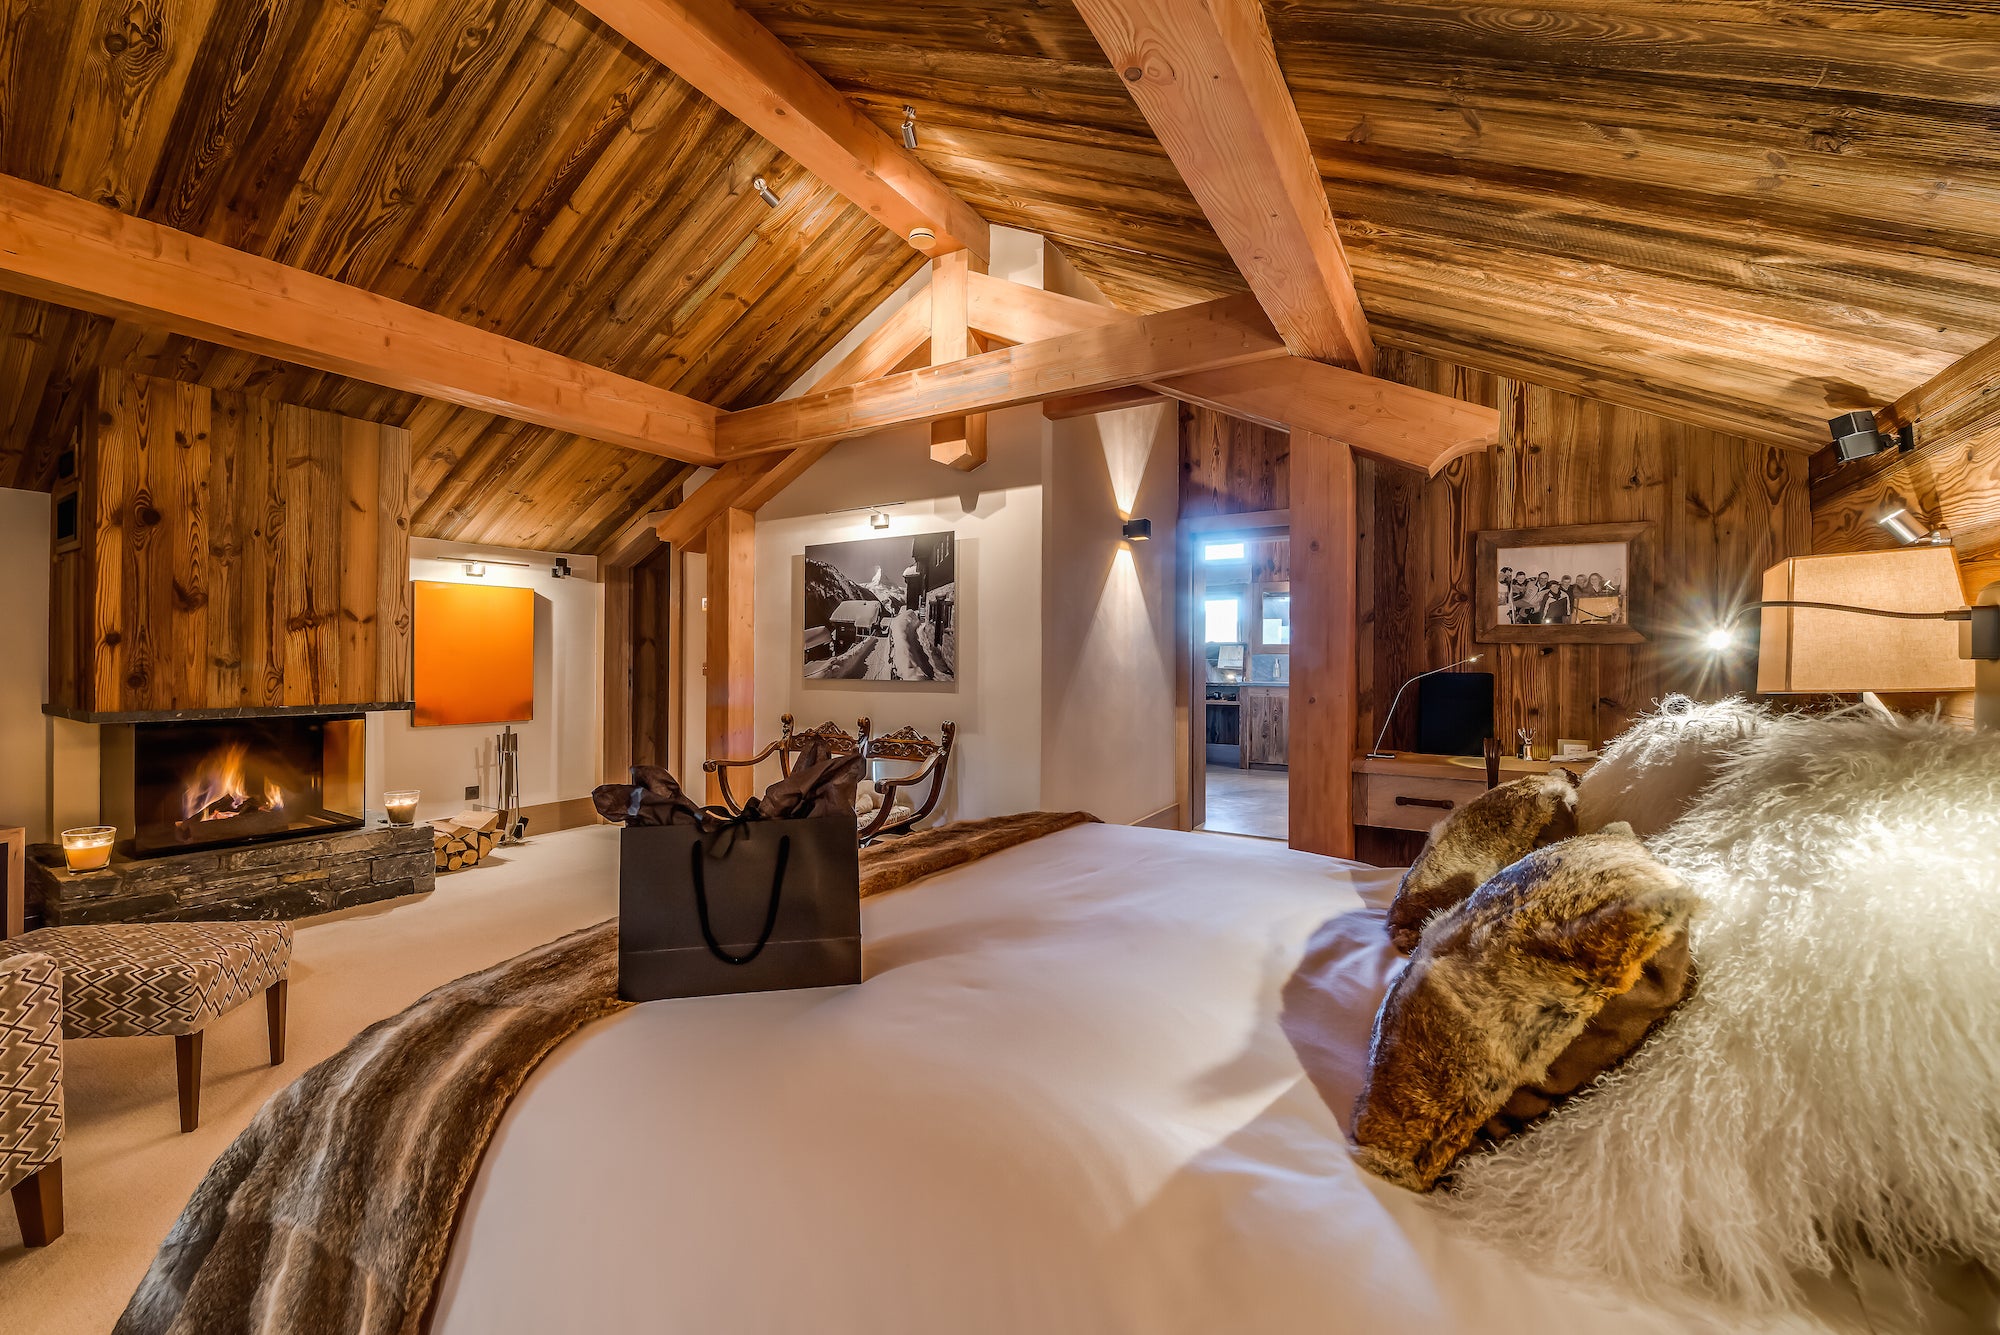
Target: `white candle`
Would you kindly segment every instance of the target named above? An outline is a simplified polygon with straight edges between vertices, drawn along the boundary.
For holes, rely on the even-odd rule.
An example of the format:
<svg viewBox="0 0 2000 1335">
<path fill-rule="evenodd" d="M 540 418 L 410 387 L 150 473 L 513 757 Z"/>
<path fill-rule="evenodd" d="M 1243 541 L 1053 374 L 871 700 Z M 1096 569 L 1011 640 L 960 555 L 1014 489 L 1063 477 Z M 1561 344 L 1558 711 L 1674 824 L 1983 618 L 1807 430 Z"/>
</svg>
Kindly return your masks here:
<svg viewBox="0 0 2000 1335">
<path fill-rule="evenodd" d="M 63 831 L 61 836 L 67 868 L 73 872 L 97 870 L 108 867 L 116 834 L 116 827 L 81 827 Z"/>
<path fill-rule="evenodd" d="M 390 822 L 399 825 L 409 825 L 413 823 L 418 802 L 421 796 L 420 790 L 398 790 L 384 793 L 383 800 Z"/>
</svg>

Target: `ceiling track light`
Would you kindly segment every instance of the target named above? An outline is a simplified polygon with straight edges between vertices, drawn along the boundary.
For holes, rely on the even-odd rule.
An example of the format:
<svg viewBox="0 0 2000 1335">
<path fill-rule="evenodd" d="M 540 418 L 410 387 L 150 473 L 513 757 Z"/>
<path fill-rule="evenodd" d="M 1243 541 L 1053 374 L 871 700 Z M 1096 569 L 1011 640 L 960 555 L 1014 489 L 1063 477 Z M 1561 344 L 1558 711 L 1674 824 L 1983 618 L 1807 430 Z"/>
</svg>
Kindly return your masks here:
<svg viewBox="0 0 2000 1335">
<path fill-rule="evenodd" d="M 762 201 L 770 207 L 775 208 L 779 207 L 781 201 L 778 195 L 773 192 L 764 177 L 760 176 L 753 179 L 753 188 Z"/>
<path fill-rule="evenodd" d="M 907 150 L 915 151 L 919 146 L 916 128 L 916 115 L 913 106 L 906 104 L 903 109 L 903 121 L 901 127 L 902 143 Z"/>
<path fill-rule="evenodd" d="M 890 525 L 890 519 L 887 514 L 878 511 L 870 515 L 870 527 L 875 530 L 887 530 Z"/>
<path fill-rule="evenodd" d="M 1859 410 L 1831 419 L 1828 425 L 1839 462 L 1843 463 L 1880 454 L 1894 448 L 1906 453 L 1914 450 L 1914 425 L 1906 424 L 1897 429 L 1893 437 L 1882 433 L 1875 413 L 1871 410 Z"/>
<path fill-rule="evenodd" d="M 1920 545 L 1943 546 L 1950 545 L 1954 539 L 1945 527 L 1930 527 L 1909 513 L 1906 508 L 1898 506 L 1878 516 L 1875 522 L 1904 546 Z"/>
</svg>

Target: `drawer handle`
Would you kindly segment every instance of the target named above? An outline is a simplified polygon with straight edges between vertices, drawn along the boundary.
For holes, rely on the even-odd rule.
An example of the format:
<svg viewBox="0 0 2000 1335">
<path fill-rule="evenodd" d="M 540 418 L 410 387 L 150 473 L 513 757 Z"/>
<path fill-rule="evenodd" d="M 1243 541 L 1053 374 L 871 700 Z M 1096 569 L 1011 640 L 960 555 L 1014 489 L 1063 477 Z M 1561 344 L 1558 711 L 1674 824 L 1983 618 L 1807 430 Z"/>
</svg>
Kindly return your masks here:
<svg viewBox="0 0 2000 1335">
<path fill-rule="evenodd" d="M 1446 810 L 1454 809 L 1455 804 L 1452 800 L 1416 797 L 1404 795 L 1399 795 L 1394 798 L 1395 805 L 1428 807 Z"/>
</svg>

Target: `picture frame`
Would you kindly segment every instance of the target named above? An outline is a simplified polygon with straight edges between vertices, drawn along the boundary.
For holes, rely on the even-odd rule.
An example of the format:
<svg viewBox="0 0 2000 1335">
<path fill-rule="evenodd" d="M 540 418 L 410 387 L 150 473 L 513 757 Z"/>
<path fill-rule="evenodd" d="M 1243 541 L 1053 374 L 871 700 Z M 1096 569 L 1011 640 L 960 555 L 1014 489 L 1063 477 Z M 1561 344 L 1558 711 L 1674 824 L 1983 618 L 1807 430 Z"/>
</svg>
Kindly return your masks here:
<svg viewBox="0 0 2000 1335">
<path fill-rule="evenodd" d="M 1644 521 L 1481 531 L 1475 535 L 1475 641 L 1502 644 L 1634 644 L 1647 642 L 1642 630 L 1651 583 L 1653 524 Z"/>
</svg>

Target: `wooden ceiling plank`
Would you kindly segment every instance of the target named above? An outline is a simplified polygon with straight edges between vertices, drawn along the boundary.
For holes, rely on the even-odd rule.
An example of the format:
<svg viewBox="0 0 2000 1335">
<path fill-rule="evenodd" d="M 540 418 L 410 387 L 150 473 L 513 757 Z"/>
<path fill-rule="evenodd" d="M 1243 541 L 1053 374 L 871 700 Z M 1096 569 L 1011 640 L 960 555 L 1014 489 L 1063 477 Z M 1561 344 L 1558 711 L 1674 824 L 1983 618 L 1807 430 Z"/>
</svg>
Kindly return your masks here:
<svg viewBox="0 0 2000 1335">
<path fill-rule="evenodd" d="M 1078 8 L 1224 245 L 1293 353 L 1368 373 L 1374 365 L 1373 343 L 1312 150 L 1278 61 L 1259 0 L 1076 0 Z"/>
<path fill-rule="evenodd" d="M 687 462 L 715 463 L 714 410 L 706 404 L 309 273 L 241 252 L 17 179 L 0 176 L 0 289 L 121 319 L 128 319 L 311 367 Z"/>
<path fill-rule="evenodd" d="M 1148 316 L 1134 317 L 1114 327 L 1082 331 L 724 415 L 717 423 L 718 449 L 729 458 L 847 438 L 894 425 L 926 423 L 968 412 L 985 411 L 1284 355 L 1284 347 L 1253 298 L 1233 297 Z"/>
<path fill-rule="evenodd" d="M 989 253 L 989 228 L 978 214 L 772 33 L 727 0 L 580 0 L 580 4 L 647 54 L 669 68 L 922 252 L 934 256 L 964 249 L 986 259 Z M 931 231 L 935 240 L 923 241 L 917 229 Z"/>
</svg>

